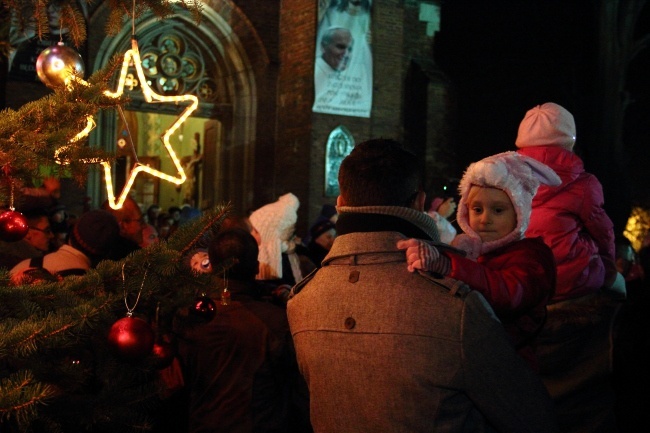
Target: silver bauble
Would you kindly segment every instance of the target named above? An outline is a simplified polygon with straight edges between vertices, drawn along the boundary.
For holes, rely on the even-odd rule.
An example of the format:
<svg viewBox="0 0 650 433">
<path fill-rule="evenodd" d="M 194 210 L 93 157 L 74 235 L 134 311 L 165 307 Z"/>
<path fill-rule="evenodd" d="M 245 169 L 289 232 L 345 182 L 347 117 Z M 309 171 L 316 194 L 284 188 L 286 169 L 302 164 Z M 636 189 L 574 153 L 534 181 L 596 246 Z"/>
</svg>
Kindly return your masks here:
<svg viewBox="0 0 650 433">
<path fill-rule="evenodd" d="M 37 59 L 36 65 L 36 69 L 39 79 L 47 86 L 51 88 L 56 88 L 65 85 L 65 79 L 73 75 L 83 79 L 84 71 L 84 65 L 82 57 L 77 51 L 70 47 L 66 46 L 60 42 L 55 46 L 49 47 L 42 51 Z"/>
</svg>

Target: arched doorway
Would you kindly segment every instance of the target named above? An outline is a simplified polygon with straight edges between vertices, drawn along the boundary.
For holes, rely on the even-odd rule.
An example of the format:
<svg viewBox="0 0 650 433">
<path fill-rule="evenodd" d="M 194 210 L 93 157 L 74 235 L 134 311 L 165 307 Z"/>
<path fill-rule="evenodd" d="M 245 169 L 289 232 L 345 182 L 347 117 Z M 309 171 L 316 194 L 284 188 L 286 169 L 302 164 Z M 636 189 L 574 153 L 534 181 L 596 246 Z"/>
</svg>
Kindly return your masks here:
<svg viewBox="0 0 650 433">
<path fill-rule="evenodd" d="M 193 182 L 177 187 L 144 174 L 139 175 L 133 189 L 133 196 L 145 206 L 154 202 L 164 207 L 179 206 L 188 201 L 203 209 L 229 201 L 238 209 L 249 209 L 252 201 L 255 135 L 257 116 L 257 79 L 253 65 L 268 62 L 266 53 L 249 22 L 237 7 L 225 0 L 217 0 L 204 3 L 201 23 L 197 25 L 185 10 L 179 9 L 177 14 L 162 20 L 150 14 L 135 20 L 135 33 L 148 85 L 162 95 L 193 94 L 199 98 L 199 107 L 171 137 L 170 142 Z M 125 108 L 125 116 L 119 116 L 114 112 L 101 112 L 98 116 L 98 125 L 91 137 L 91 145 L 103 147 L 119 156 L 112 175 L 119 190 L 135 159 L 141 163 L 156 165 L 158 169 L 174 171 L 172 163 L 161 150 L 160 137 L 186 107 L 174 104 L 147 103 L 137 80 L 132 80 L 126 90 L 130 101 Z M 131 47 L 132 25 L 127 25 L 113 38 L 90 34 L 90 63 L 95 70 L 105 67 L 115 55 L 120 56 Z M 106 197 L 104 181 L 94 169 L 88 181 L 88 193 L 96 207 Z M 90 19 L 89 28 L 103 29 L 108 9 L 101 5 Z"/>
</svg>

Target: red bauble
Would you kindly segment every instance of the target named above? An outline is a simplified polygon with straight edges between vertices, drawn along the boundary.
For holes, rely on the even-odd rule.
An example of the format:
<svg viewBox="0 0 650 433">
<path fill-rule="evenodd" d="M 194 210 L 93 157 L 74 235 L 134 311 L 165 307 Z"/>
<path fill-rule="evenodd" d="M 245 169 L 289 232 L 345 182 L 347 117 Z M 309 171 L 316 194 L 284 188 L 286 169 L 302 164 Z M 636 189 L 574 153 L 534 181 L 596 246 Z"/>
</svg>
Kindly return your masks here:
<svg viewBox="0 0 650 433">
<path fill-rule="evenodd" d="M 29 228 L 26 218 L 19 212 L 9 210 L 11 211 L 6 211 L 0 214 L 0 239 L 7 242 L 14 242 L 23 239 L 28 232 Z"/>
<path fill-rule="evenodd" d="M 175 354 L 174 346 L 169 342 L 159 339 L 161 340 L 153 344 L 153 351 L 154 363 L 156 368 L 160 369 L 168 367 L 172 362 L 174 358 Z"/>
<path fill-rule="evenodd" d="M 145 321 L 141 319 L 132 317 L 125 317 L 115 322 L 111 328 L 108 337 L 108 342 L 117 353 L 122 357 L 129 360 L 136 360 L 141 359 L 151 354 L 154 343 L 154 333 L 150 325 Z"/>
<path fill-rule="evenodd" d="M 191 307 L 190 312 L 196 316 L 206 321 L 211 321 L 216 314 L 216 304 L 212 299 L 207 296 L 199 296 L 194 302 Z"/>
</svg>

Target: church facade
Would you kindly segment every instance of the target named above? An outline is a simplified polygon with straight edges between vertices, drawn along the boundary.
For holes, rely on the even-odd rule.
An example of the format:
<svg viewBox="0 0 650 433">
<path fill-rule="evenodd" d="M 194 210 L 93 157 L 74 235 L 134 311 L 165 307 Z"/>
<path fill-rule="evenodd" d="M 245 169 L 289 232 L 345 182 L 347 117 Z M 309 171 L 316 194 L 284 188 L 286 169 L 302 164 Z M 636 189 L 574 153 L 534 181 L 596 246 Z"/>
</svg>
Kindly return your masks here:
<svg viewBox="0 0 650 433">
<path fill-rule="evenodd" d="M 410 0 L 206 0 L 199 21 L 182 9 L 163 20 L 148 13 L 125 25 L 117 35 L 107 36 L 105 29 L 109 10 L 105 1 L 87 9 L 88 39 L 79 51 L 85 62 L 86 75 L 105 67 L 137 43 L 147 86 L 162 95 L 194 94 L 200 101 L 197 108 L 169 139 L 189 179 L 179 186 L 144 175 L 138 176 L 131 193 L 144 207 L 155 202 L 165 208 L 186 203 L 205 209 L 221 203 L 231 203 L 238 212 L 245 213 L 277 199 L 281 195 L 290 191 L 300 199 L 298 232 L 304 231 L 325 203 L 334 204 L 339 190 L 335 175 L 341 159 L 359 142 L 378 137 L 400 139 L 423 159 L 428 183 L 452 170 L 444 158 L 452 112 L 447 81 L 433 61 L 433 44 L 439 21 L 439 3 Z M 183 104 L 150 103 L 143 95 L 142 86 L 135 72 L 127 76 L 125 88 L 130 101 L 122 112 L 97 113 L 97 125 L 89 137 L 90 144 L 116 152 L 113 177 L 117 189 L 124 183 L 135 162 L 166 172 L 174 168 L 159 139 L 184 110 Z M 29 64 L 29 53 L 17 53 L 8 77 L 8 86 L 22 91 L 7 92 L 7 106 L 13 109 L 50 91 L 27 71 L 18 72 L 19 62 Z M 64 195 L 73 209 L 87 196 L 95 207 L 107 197 L 101 170 L 91 169 L 85 191 Z M 347 33 L 347 45 L 329 57 L 349 62 L 346 67 L 326 65 L 329 38 L 324 34 L 340 32 Z M 329 97 L 317 95 L 319 65 L 327 70 Z M 39 48 L 31 46 L 32 59 Z"/>
</svg>

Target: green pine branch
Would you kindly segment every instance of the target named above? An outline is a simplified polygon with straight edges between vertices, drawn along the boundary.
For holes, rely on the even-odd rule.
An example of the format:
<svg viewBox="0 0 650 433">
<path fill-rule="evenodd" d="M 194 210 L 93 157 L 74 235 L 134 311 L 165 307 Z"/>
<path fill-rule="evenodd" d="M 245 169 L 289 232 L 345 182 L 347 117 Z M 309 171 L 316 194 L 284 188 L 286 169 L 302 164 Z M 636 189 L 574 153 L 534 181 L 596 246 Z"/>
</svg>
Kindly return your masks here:
<svg viewBox="0 0 650 433">
<path fill-rule="evenodd" d="M 86 138 L 71 144 L 70 142 L 86 125 L 88 117 L 96 115 L 101 109 L 114 109 L 127 103 L 126 97 L 114 99 L 105 96 L 104 91 L 110 90 L 110 85 L 121 65 L 121 58 L 115 57 L 106 68 L 94 73 L 88 80 L 90 86 L 74 83 L 68 88 L 56 88 L 53 94 L 27 104 L 17 110 L 7 109 L 0 111 L 0 203 L 8 203 L 12 183 L 18 187 L 40 176 L 40 167 L 46 167 L 53 176 L 70 175 L 80 184 L 85 183 L 89 166 L 83 162 L 91 160 L 109 160 L 115 157 L 99 148 L 88 148 Z M 110 11 L 107 27 L 107 34 L 115 34 L 126 25 L 134 12 L 136 18 L 149 10 L 161 19 L 169 16 L 180 7 L 187 9 L 199 23 L 202 9 L 201 3 L 193 0 L 174 2 L 167 0 L 108 0 Z M 26 34 L 31 28 L 40 39 L 49 33 L 48 3 L 41 0 L 1 0 L 4 14 L 10 14 L 11 32 L 6 29 L 7 22 L 3 22 L 0 38 L 11 38 L 11 33 Z M 79 46 L 86 39 L 86 24 L 76 0 L 58 0 L 57 4 L 60 16 L 60 28 L 67 28 L 74 45 Z M 58 152 L 67 165 L 57 164 L 53 155 Z M 0 45 L 6 48 L 6 42 Z"/>
<path fill-rule="evenodd" d="M 50 26 L 50 16 L 55 10 L 59 17 L 58 28 L 63 29 L 68 29 L 68 35 L 73 45 L 79 48 L 85 41 L 87 36 L 86 22 L 83 14 L 79 7 L 80 2 L 91 4 L 92 0 L 60 0 L 54 1 L 32 0 L 2 0 L 0 4 L 2 9 L 8 10 L 11 14 L 11 22 L 14 32 L 18 34 L 27 34 L 31 31 L 40 39 L 47 38 L 53 30 Z M 107 0 L 110 10 L 109 19 L 106 26 L 106 34 L 114 35 L 121 30 L 128 20 L 132 19 L 135 11 L 135 19 L 145 12 L 150 11 L 161 19 L 165 19 L 174 13 L 176 7 L 180 7 L 189 11 L 197 23 L 200 22 L 202 7 L 201 2 L 194 0 L 183 0 L 176 2 L 169 0 Z M 54 9 L 47 9 L 50 5 L 55 5 Z"/>
<path fill-rule="evenodd" d="M 88 85 L 73 82 L 69 88 L 58 88 L 52 93 L 36 101 L 30 102 L 16 110 L 8 109 L 0 111 L 0 181 L 4 173 L 4 182 L 0 183 L 0 190 L 6 198 L 10 195 L 11 180 L 21 187 L 21 180 L 39 178 L 40 167 L 48 167 L 54 174 L 71 173 L 80 184 L 85 181 L 89 166 L 85 161 L 114 159 L 114 155 L 98 147 L 89 147 L 86 139 L 70 142 L 86 127 L 89 116 L 96 116 L 100 110 L 114 109 L 127 103 L 126 97 L 114 98 L 106 96 L 105 91 L 110 90 L 111 79 L 119 68 L 121 60 L 117 55 L 107 67 L 93 74 L 87 81 Z M 58 155 L 59 160 L 67 163 L 60 165 L 54 155 Z"/>
<path fill-rule="evenodd" d="M 33 416 L 37 413 L 37 407 L 46 403 L 57 395 L 55 388 L 49 385 L 38 382 L 29 371 L 22 370 L 12 374 L 5 378 L 0 379 L 0 424 L 13 416 L 19 424 L 24 424 Z"/>
<path fill-rule="evenodd" d="M 124 360 L 109 347 L 107 336 L 113 322 L 126 316 L 127 308 L 132 309 L 135 316 L 150 322 L 156 333 L 169 334 L 173 317 L 179 308 L 188 307 L 198 295 L 214 284 L 212 275 L 195 273 L 189 266 L 189 258 L 197 248 L 205 248 L 229 211 L 231 206 L 221 206 L 178 228 L 168 242 L 161 242 L 136 252 L 121 261 L 103 261 L 84 276 L 70 276 L 61 281 L 17 286 L 10 285 L 5 272 L 0 272 L 0 431 L 43 431 L 48 433 L 74 431 L 149 431 L 152 425 L 151 413 L 160 400 L 157 361 L 153 355 L 141 360 Z"/>
<path fill-rule="evenodd" d="M 160 400 L 160 387 L 156 367 L 159 361 L 151 356 L 137 361 L 123 360 L 107 344 L 108 331 L 115 321 L 125 316 L 127 308 L 132 308 L 135 315 L 151 322 L 158 311 L 155 333 L 170 333 L 172 319 L 178 308 L 189 306 L 196 296 L 212 285 L 212 275 L 196 274 L 189 268 L 189 258 L 197 248 L 205 248 L 229 210 L 229 206 L 222 206 L 176 231 L 170 240 L 139 251 L 119 262 L 105 261 L 82 277 L 68 277 L 61 281 L 18 286 L 11 285 L 7 270 L 0 269 L 0 429 L 3 433 L 24 432 L 139 432 L 152 430 L 151 411 Z M 7 109 L 0 111 L 0 200 L 5 203 L 12 185 L 38 176 L 41 165 L 71 174 L 82 183 L 88 170 L 87 159 L 111 159 L 114 155 L 87 145 L 87 140 L 71 141 L 86 124 L 88 116 L 95 116 L 99 110 L 116 108 L 125 104 L 126 98 L 113 99 L 105 96 L 122 61 L 116 57 L 107 67 L 88 78 L 89 85 L 73 84 L 69 89 L 57 89 L 51 94 L 15 110 Z M 1 0 L 3 16 L 11 15 L 12 32 L 33 32 L 42 38 L 50 31 L 47 13 L 47 2 L 36 0 Z M 78 46 L 86 39 L 85 23 L 75 0 L 60 0 L 61 26 L 67 28 L 74 44 Z M 160 0 L 137 0 L 135 11 L 136 17 L 149 10 L 162 19 L 179 7 L 187 8 L 199 22 L 201 13 L 201 3 L 191 0 L 179 4 Z M 109 32 L 123 27 L 132 15 L 133 0 L 110 0 Z M 6 48 L 6 39 L 11 34 L 4 26 L 0 32 L 0 47 Z M 55 155 L 68 164 L 56 164 Z"/>
</svg>

